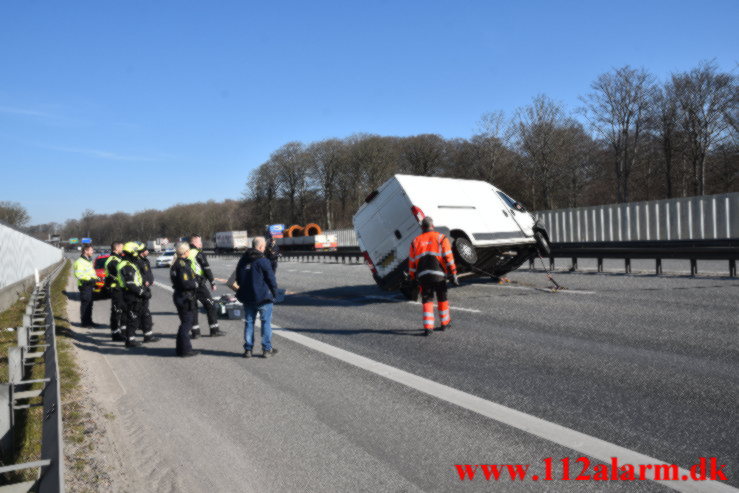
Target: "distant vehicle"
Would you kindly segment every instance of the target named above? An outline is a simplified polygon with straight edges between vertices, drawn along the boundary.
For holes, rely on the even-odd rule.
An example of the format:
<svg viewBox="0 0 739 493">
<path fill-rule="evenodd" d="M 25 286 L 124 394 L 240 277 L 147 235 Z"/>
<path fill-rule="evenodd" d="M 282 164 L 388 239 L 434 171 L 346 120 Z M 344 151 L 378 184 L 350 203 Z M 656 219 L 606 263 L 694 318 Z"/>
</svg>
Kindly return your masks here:
<svg viewBox="0 0 739 493">
<path fill-rule="evenodd" d="M 155 240 L 151 240 L 147 241 L 147 249 L 152 252 L 159 253 L 169 245 L 169 242 L 167 238 L 156 238 Z"/>
<path fill-rule="evenodd" d="M 246 229 L 241 231 L 236 231 L 216 232 L 214 236 L 216 253 L 242 251 L 246 250 L 249 246 L 247 233 Z"/>
<path fill-rule="evenodd" d="M 105 268 L 105 263 L 111 254 L 104 254 L 106 255 L 101 255 L 96 258 L 93 264 L 98 279 L 93 289 L 93 295 L 98 298 L 104 298 L 110 295 L 108 287 L 106 283 L 107 274 Z"/>
<path fill-rule="evenodd" d="M 167 250 L 157 257 L 156 262 L 156 267 L 171 267 L 176 259 L 175 250 Z"/>
<path fill-rule="evenodd" d="M 420 222 L 427 214 L 433 218 L 436 230 L 446 235 L 450 240 L 458 271 L 499 276 L 516 269 L 539 251 L 544 255 L 549 255 L 548 233 L 522 205 L 494 186 L 484 181 L 406 175 L 396 175 L 368 195 L 352 219 L 359 245 L 378 285 L 385 290 L 399 290 L 406 278 L 409 251 L 412 240 L 421 233 Z"/>
</svg>

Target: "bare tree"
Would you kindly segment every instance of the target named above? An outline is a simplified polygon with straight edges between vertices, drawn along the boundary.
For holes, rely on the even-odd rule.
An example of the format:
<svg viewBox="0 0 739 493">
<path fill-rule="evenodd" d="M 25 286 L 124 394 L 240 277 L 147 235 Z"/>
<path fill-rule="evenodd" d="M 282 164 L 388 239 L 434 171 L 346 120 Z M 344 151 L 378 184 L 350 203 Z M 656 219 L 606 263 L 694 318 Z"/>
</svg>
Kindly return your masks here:
<svg viewBox="0 0 739 493">
<path fill-rule="evenodd" d="M 413 175 L 432 176 L 437 175 L 443 169 L 446 157 L 446 142 L 441 136 L 434 134 L 424 134 L 402 139 L 400 146 L 400 150 L 403 161 L 402 170 Z"/>
<path fill-rule="evenodd" d="M 288 200 L 290 222 L 295 223 L 303 219 L 304 213 L 302 209 L 302 199 L 306 190 L 308 170 L 307 161 L 304 155 L 304 147 L 302 143 L 298 142 L 289 142 L 271 154 L 270 160 L 273 162 L 277 172 L 279 188 L 282 193 Z"/>
<path fill-rule="evenodd" d="M 678 150 L 679 142 L 679 132 L 678 123 L 679 110 L 674 88 L 670 82 L 655 90 L 653 94 L 654 100 L 651 105 L 651 112 L 650 125 L 660 145 L 663 159 L 665 179 L 665 192 L 667 198 L 672 198 L 674 193 L 673 176 L 674 158 Z"/>
<path fill-rule="evenodd" d="M 20 204 L 16 202 L 4 201 L 0 201 L 0 220 L 8 224 L 17 228 L 22 228 L 26 226 L 30 220 L 30 217 L 26 209 Z"/>
<path fill-rule="evenodd" d="M 554 197 L 553 191 L 562 180 L 564 166 L 573 156 L 575 147 L 572 141 L 574 133 L 570 128 L 578 126 L 577 122 L 566 116 L 561 105 L 554 102 L 545 95 L 538 95 L 533 101 L 531 105 L 518 110 L 514 127 L 517 144 L 523 155 L 522 165 L 529 184 L 529 193 L 532 207 L 536 208 L 540 205 L 548 209 L 552 208 Z"/>
<path fill-rule="evenodd" d="M 647 117 L 648 110 L 654 88 L 652 76 L 643 69 L 633 69 L 627 65 L 611 72 L 600 75 L 591 86 L 594 91 L 582 99 L 586 105 L 586 115 L 593 129 L 611 146 L 616 186 L 616 201 L 625 203 L 630 199 L 629 188 L 629 178 L 638 153 Z"/>
<path fill-rule="evenodd" d="M 255 205 L 254 210 L 260 218 L 260 222 L 270 224 L 274 222 L 275 218 L 275 211 L 279 185 L 278 173 L 276 167 L 272 161 L 267 161 L 251 172 L 244 195 L 245 199 L 251 201 Z"/>
<path fill-rule="evenodd" d="M 705 192 L 705 168 L 706 156 L 716 144 L 728 138 L 735 129 L 730 116 L 735 110 L 739 100 L 735 77 L 731 74 L 719 73 L 715 62 L 705 62 L 689 72 L 673 74 L 672 85 L 680 110 L 680 123 L 687 140 L 688 155 L 692 170 L 693 193 L 702 196 Z"/>
<path fill-rule="evenodd" d="M 335 195 L 341 169 L 341 164 L 345 157 L 346 150 L 343 142 L 338 139 L 328 139 L 311 144 L 308 148 L 307 152 L 309 159 L 310 174 L 318 185 L 319 191 L 323 199 L 325 218 L 325 227 L 331 230 L 334 226 L 333 202 Z"/>
<path fill-rule="evenodd" d="M 478 124 L 480 130 L 479 134 L 473 137 L 473 140 L 479 148 L 479 157 L 477 165 L 479 178 L 492 182 L 497 180 L 500 168 L 504 165 L 507 152 L 507 144 L 513 134 L 513 128 L 507 126 L 504 111 L 494 111 L 483 114 Z"/>
</svg>

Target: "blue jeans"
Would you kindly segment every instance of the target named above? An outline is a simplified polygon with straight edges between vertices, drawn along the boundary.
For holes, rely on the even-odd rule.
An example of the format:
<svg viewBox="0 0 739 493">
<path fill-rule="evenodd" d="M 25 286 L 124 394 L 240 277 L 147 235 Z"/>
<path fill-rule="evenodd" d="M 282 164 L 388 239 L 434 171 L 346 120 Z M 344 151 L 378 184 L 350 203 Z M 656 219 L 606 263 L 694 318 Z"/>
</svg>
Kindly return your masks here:
<svg viewBox="0 0 739 493">
<path fill-rule="evenodd" d="M 255 304 L 244 304 L 245 320 L 244 349 L 252 351 L 254 343 L 254 335 L 257 312 L 262 322 L 261 328 L 262 340 L 262 349 L 268 351 L 272 349 L 271 338 L 272 334 L 271 321 L 273 307 L 273 303 Z"/>
</svg>

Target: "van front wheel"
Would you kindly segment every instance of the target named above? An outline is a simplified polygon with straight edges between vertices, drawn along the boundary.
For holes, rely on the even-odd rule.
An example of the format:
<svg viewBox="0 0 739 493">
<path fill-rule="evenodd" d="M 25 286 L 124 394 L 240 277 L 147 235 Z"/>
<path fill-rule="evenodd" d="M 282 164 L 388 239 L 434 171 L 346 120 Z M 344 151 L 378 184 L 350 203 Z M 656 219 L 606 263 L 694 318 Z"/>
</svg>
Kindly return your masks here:
<svg viewBox="0 0 739 493">
<path fill-rule="evenodd" d="M 459 237 L 454 240 L 453 249 L 455 255 L 465 267 L 471 267 L 478 261 L 476 249 L 467 238 Z"/>
<path fill-rule="evenodd" d="M 551 245 L 547 239 L 541 231 L 536 231 L 534 235 L 536 242 L 537 248 L 542 257 L 550 257 L 551 253 Z"/>
</svg>

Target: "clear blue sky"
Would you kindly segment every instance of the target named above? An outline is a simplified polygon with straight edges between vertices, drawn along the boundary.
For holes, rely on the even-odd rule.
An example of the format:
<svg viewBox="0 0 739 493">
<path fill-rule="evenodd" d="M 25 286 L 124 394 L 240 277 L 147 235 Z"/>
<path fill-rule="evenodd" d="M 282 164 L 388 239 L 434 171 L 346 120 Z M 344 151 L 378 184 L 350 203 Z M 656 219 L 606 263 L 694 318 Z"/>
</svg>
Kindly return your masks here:
<svg viewBox="0 0 739 493">
<path fill-rule="evenodd" d="M 240 197 L 250 170 L 265 161 L 273 150 L 292 139 L 306 142 L 364 132 L 401 136 L 428 133 L 467 138 L 475 133 L 482 113 L 502 109 L 509 115 L 542 92 L 574 109 L 596 75 L 626 64 L 650 70 L 660 79 L 714 57 L 723 71 L 737 70 L 739 1 L 487 1 L 313 1 L 267 2 L 227 1 L 62 1 L 4 0 L 0 4 L 0 199 L 20 202 L 31 212 L 32 224 L 77 218 L 86 207 L 102 213 L 167 207 L 179 203 Z"/>
</svg>

